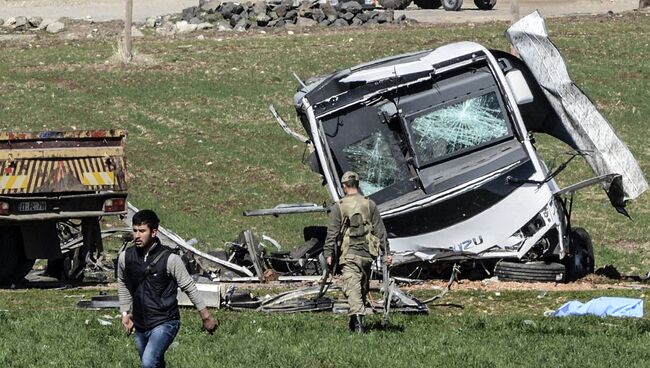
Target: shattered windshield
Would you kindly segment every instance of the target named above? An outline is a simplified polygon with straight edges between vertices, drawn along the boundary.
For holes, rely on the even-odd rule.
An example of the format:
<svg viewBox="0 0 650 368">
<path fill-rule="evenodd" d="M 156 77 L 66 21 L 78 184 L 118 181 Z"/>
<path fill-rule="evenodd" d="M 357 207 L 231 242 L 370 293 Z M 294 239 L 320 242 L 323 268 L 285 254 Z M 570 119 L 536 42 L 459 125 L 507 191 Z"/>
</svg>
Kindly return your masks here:
<svg viewBox="0 0 650 368">
<path fill-rule="evenodd" d="M 508 124 L 504 117 L 496 92 L 491 92 L 426 113 L 412 120 L 411 129 L 414 147 L 417 153 L 419 163 L 430 163 L 447 156 L 505 137 L 509 135 Z"/>
<path fill-rule="evenodd" d="M 397 160 L 393 154 L 392 147 L 397 147 L 398 143 L 397 138 L 392 134 L 387 134 L 381 131 L 376 131 L 366 138 L 348 146 L 342 150 L 349 165 L 351 170 L 359 173 L 362 179 L 360 182 L 361 189 L 366 196 L 370 195 L 392 185 L 408 176 L 408 170 L 405 165 L 399 165 Z"/>
</svg>

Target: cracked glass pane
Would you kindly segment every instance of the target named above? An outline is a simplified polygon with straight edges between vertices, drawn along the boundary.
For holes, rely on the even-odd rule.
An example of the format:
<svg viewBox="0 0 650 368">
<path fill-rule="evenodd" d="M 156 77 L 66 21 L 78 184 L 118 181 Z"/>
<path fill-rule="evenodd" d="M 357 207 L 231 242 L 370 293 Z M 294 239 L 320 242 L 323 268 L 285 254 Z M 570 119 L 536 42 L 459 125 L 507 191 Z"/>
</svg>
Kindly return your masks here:
<svg viewBox="0 0 650 368">
<path fill-rule="evenodd" d="M 411 125 L 415 147 L 419 157 L 419 161 L 423 163 L 430 163 L 442 157 L 454 154 L 456 152 L 481 145 L 500 138 L 508 136 L 509 132 L 508 127 L 495 92 L 491 92 L 486 94 L 444 107 L 440 109 L 415 118 Z"/>
<path fill-rule="evenodd" d="M 387 135 L 379 131 L 373 133 L 368 137 L 347 147 L 342 150 L 349 165 L 351 170 L 357 172 L 361 177 L 360 185 L 361 189 L 366 196 L 370 195 L 399 181 L 409 176 L 406 165 L 400 165 L 392 153 L 392 147 L 397 147 L 398 143 L 397 139 L 392 135 Z"/>
</svg>

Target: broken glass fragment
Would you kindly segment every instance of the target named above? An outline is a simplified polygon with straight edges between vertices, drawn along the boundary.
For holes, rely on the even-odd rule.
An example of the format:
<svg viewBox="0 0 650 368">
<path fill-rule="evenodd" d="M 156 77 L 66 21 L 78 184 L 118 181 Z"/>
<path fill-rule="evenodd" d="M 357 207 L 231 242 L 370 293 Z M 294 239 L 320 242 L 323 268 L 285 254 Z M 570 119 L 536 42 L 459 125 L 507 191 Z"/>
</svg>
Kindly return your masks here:
<svg viewBox="0 0 650 368">
<path fill-rule="evenodd" d="M 360 187 L 364 195 L 370 195 L 395 183 L 399 180 L 408 177 L 408 168 L 404 165 L 399 165 L 397 159 L 393 156 L 392 147 L 397 147 L 398 143 L 397 138 L 390 134 L 386 135 L 380 131 L 376 131 L 369 136 L 347 147 L 342 150 L 349 165 L 351 170 L 355 171 L 361 176 Z"/>
<path fill-rule="evenodd" d="M 507 123 L 495 92 L 491 92 L 484 95 L 468 99 L 459 103 L 449 105 L 416 118 L 412 122 L 411 127 L 413 134 L 415 147 L 420 163 L 431 163 L 440 158 L 451 155 L 457 152 L 479 146 L 494 140 L 507 136 L 509 132 Z"/>
</svg>

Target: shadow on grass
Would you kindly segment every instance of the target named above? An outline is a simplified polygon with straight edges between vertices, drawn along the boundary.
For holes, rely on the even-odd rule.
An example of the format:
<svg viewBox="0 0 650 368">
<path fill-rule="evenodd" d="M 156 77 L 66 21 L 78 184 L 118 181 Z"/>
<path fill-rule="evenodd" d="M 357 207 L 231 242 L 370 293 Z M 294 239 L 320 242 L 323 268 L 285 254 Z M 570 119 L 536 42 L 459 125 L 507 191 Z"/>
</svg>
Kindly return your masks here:
<svg viewBox="0 0 650 368">
<path fill-rule="evenodd" d="M 382 321 L 376 321 L 367 325 L 366 326 L 366 332 L 378 331 L 382 331 L 394 333 L 402 333 L 405 331 L 404 326 L 390 323 L 384 325 Z"/>
<path fill-rule="evenodd" d="M 438 304 L 433 304 L 429 305 L 430 308 L 435 307 L 451 307 L 461 309 L 462 309 L 466 308 L 462 305 L 454 303 L 440 303 Z"/>
</svg>

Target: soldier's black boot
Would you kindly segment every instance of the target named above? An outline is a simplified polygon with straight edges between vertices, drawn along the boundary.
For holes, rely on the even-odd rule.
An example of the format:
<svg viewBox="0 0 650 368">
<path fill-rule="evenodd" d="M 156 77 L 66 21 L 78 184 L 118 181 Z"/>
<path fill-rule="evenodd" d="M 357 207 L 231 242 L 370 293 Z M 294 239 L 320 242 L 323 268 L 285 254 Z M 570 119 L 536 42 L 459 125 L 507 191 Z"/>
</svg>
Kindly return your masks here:
<svg viewBox="0 0 650 368">
<path fill-rule="evenodd" d="M 355 315 L 351 315 L 349 321 L 349 330 L 352 332 L 354 332 L 356 327 L 356 317 Z"/>
<path fill-rule="evenodd" d="M 354 333 L 355 332 L 360 334 L 364 333 L 363 316 L 364 315 L 354 315 L 355 323 Z"/>
</svg>

